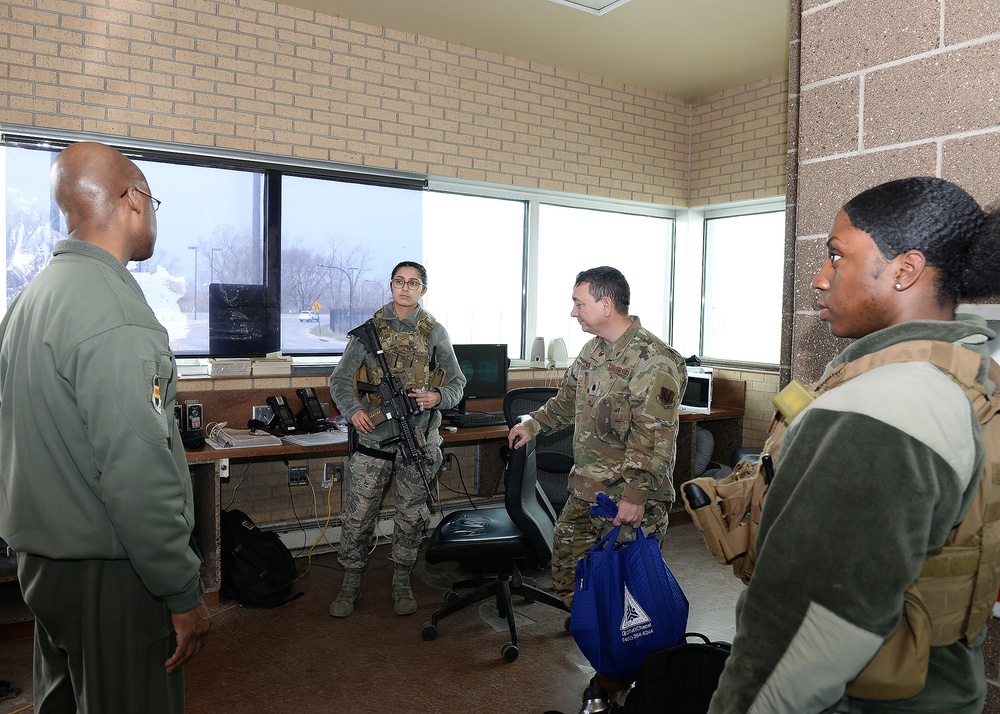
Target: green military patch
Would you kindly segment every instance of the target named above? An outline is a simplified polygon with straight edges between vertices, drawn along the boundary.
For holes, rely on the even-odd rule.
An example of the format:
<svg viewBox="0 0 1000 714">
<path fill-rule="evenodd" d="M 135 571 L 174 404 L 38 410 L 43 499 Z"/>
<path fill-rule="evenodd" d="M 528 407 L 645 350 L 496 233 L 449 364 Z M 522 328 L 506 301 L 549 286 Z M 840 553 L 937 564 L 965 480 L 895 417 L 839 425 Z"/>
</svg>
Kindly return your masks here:
<svg viewBox="0 0 1000 714">
<path fill-rule="evenodd" d="M 642 410 L 648 415 L 660 419 L 670 419 L 674 417 L 679 404 L 680 396 L 680 386 L 675 374 L 668 368 L 662 367 L 655 375 Z"/>
</svg>

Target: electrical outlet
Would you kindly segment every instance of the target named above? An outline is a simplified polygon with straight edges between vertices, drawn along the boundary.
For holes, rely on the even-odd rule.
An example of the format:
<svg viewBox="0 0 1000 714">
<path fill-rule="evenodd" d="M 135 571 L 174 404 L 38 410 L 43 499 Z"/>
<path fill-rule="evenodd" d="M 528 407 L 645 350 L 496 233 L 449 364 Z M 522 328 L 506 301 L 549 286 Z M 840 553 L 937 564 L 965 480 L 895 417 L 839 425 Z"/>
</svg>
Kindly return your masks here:
<svg viewBox="0 0 1000 714">
<path fill-rule="evenodd" d="M 443 459 L 442 464 L 440 469 L 442 472 L 451 470 L 453 467 L 453 454 L 447 453 L 443 455 Z"/>
<path fill-rule="evenodd" d="M 253 419 L 263 422 L 266 424 L 270 422 L 273 416 L 273 412 L 271 408 L 267 406 L 253 406 Z"/>
<path fill-rule="evenodd" d="M 305 466 L 295 466 L 289 467 L 288 474 L 288 480 L 289 486 L 304 486 L 308 485 L 308 477 L 309 469 L 307 465 Z"/>
<path fill-rule="evenodd" d="M 341 483 L 343 480 L 343 463 L 332 463 L 333 468 L 333 472 L 332 479 L 333 483 Z"/>
</svg>

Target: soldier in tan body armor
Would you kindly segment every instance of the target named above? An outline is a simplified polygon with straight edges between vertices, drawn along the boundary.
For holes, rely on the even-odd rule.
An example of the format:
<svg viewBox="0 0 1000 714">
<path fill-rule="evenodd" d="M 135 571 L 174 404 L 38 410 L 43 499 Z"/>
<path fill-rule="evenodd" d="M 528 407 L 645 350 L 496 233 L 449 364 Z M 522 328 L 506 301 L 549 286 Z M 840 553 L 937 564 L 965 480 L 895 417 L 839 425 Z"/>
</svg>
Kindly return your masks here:
<svg viewBox="0 0 1000 714">
<path fill-rule="evenodd" d="M 374 424 L 368 413 L 374 404 L 355 390 L 355 374 L 363 368 L 368 382 L 377 383 L 382 377 L 376 360 L 356 338 L 352 337 L 330 380 L 331 394 L 339 410 L 359 432 L 359 444 L 349 460 L 350 476 L 346 508 L 342 522 L 339 559 L 345 571 L 342 590 L 330 606 L 330 615 L 343 618 L 352 614 L 361 593 L 361 574 L 367 563 L 370 543 L 386 483 L 395 470 L 396 479 L 396 504 L 392 550 L 394 573 L 391 595 L 395 614 L 410 615 L 418 608 L 409 580 L 429 515 L 427 487 L 416 462 L 404 463 L 399 445 L 382 446 L 399 432 L 394 420 Z M 421 264 L 405 260 L 394 268 L 390 282 L 393 300 L 375 313 L 374 322 L 392 374 L 401 380 L 424 411 L 412 419 L 412 426 L 424 434 L 423 472 L 433 479 L 442 461 L 439 410 L 455 406 L 461 400 L 466 379 L 458 365 L 447 331 L 418 302 L 427 290 L 427 272 Z"/>
<path fill-rule="evenodd" d="M 974 406 L 961 382 L 929 359 L 874 360 L 880 355 L 928 342 L 945 354 L 959 354 L 979 368 L 974 373 L 982 397 L 996 393 L 986 340 L 996 336 L 979 316 L 956 314 L 957 305 L 1000 293 L 1000 211 L 983 209 L 959 186 L 933 177 L 914 177 L 885 183 L 854 196 L 836 215 L 827 241 L 828 257 L 811 284 L 818 293 L 819 316 L 836 336 L 855 340 L 828 364 L 824 379 L 872 360 L 854 376 L 821 393 L 789 419 L 763 507 L 755 543 L 756 564 L 737 608 L 737 629 L 732 651 L 710 706 L 711 714 L 762 712 L 773 714 L 920 712 L 979 714 L 986 692 L 982 646 L 984 631 L 940 641 L 925 639 L 922 654 L 892 656 L 889 648 L 904 615 L 909 625 L 898 640 L 920 653 L 920 637 L 934 608 L 911 608 L 910 586 L 948 579 L 952 573 L 927 572 L 926 566 L 972 509 L 989 453 Z M 891 664 L 924 661 L 912 687 L 907 685 L 916 667 L 901 666 L 872 686 L 858 687 L 860 678 L 884 652 Z M 984 566 L 973 561 L 967 579 Z"/>
</svg>

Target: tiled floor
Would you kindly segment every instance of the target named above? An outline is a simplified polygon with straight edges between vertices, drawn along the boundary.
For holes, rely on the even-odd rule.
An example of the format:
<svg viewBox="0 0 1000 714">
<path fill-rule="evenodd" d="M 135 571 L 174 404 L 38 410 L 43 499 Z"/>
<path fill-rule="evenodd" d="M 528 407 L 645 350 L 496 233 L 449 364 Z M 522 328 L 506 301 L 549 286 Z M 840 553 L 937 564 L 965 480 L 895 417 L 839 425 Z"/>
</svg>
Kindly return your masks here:
<svg viewBox="0 0 1000 714">
<path fill-rule="evenodd" d="M 501 646 L 509 640 L 505 621 L 498 620 L 490 601 L 440 621 L 436 640 L 423 641 L 420 629 L 441 604 L 449 582 L 459 575 L 448 566 L 418 565 L 414 588 L 421 607 L 415 615 L 400 618 L 392 613 L 389 591 L 392 570 L 385 545 L 376 549 L 363 581 L 363 595 L 353 616 L 337 620 L 328 615 L 329 604 L 339 587 L 341 575 L 333 553 L 313 557 L 311 571 L 295 585 L 304 596 L 278 609 L 266 610 L 221 607 L 216 611 L 209 645 L 186 669 L 188 714 L 277 714 L 350 711 L 354 714 L 393 712 L 409 714 L 504 712 L 538 714 L 552 710 L 572 714 L 579 711 L 581 695 L 593 671 L 563 627 L 565 613 L 543 605 L 517 603 L 520 657 L 508 664 L 500 656 Z M 734 631 L 734 601 L 742 587 L 728 568 L 715 563 L 692 524 L 672 525 L 667 536 L 668 562 L 690 601 L 689 629 L 731 642 Z M 19 697 L 0 702 L 0 714 L 31 710 L 31 640 L 0 642 L 0 678 L 23 690 Z"/>
</svg>

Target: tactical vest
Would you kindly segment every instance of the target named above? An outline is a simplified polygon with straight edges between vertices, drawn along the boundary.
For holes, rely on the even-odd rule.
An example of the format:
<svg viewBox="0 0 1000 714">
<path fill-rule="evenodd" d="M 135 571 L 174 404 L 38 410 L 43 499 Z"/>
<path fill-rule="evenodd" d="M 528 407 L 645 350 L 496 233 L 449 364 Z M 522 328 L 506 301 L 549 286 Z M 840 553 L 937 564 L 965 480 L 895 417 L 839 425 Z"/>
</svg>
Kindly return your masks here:
<svg viewBox="0 0 1000 714">
<path fill-rule="evenodd" d="M 413 332 L 403 332 L 390 329 L 381 308 L 374 315 L 374 321 L 389 370 L 393 376 L 398 377 L 406 389 L 428 389 L 443 385 L 446 380 L 446 373 L 444 369 L 432 363 L 436 361 L 430 351 L 430 335 L 437 321 L 427 310 L 422 310 Z M 366 357 L 355 376 L 355 380 L 378 384 L 383 376 L 378 364 L 374 359 Z M 369 394 L 372 401 L 376 401 L 378 397 Z"/>
<path fill-rule="evenodd" d="M 888 364 L 919 361 L 928 362 L 952 378 L 964 390 L 984 431 L 985 461 L 977 492 L 962 522 L 952 529 L 944 546 L 928 554 L 920 576 L 905 592 L 903 617 L 896 632 L 888 638 L 868 666 L 847 686 L 847 696 L 885 700 L 912 697 L 924 688 L 930 647 L 974 641 L 991 615 L 1000 585 L 1000 417 L 1000 391 L 989 396 L 976 380 L 981 363 L 979 354 L 951 343 L 927 340 L 902 342 L 836 367 L 809 390 L 795 381 L 775 397 L 776 411 L 763 452 L 776 460 L 788 423 L 816 397 L 867 371 Z M 686 482 L 682 489 L 685 505 L 718 562 L 732 565 L 737 576 L 748 583 L 756 561 L 755 541 L 768 484 L 761 462 L 743 460 L 734 469 L 733 473 L 720 481 L 705 477 Z M 991 360 L 989 378 L 1000 386 L 1000 366 Z"/>
</svg>

